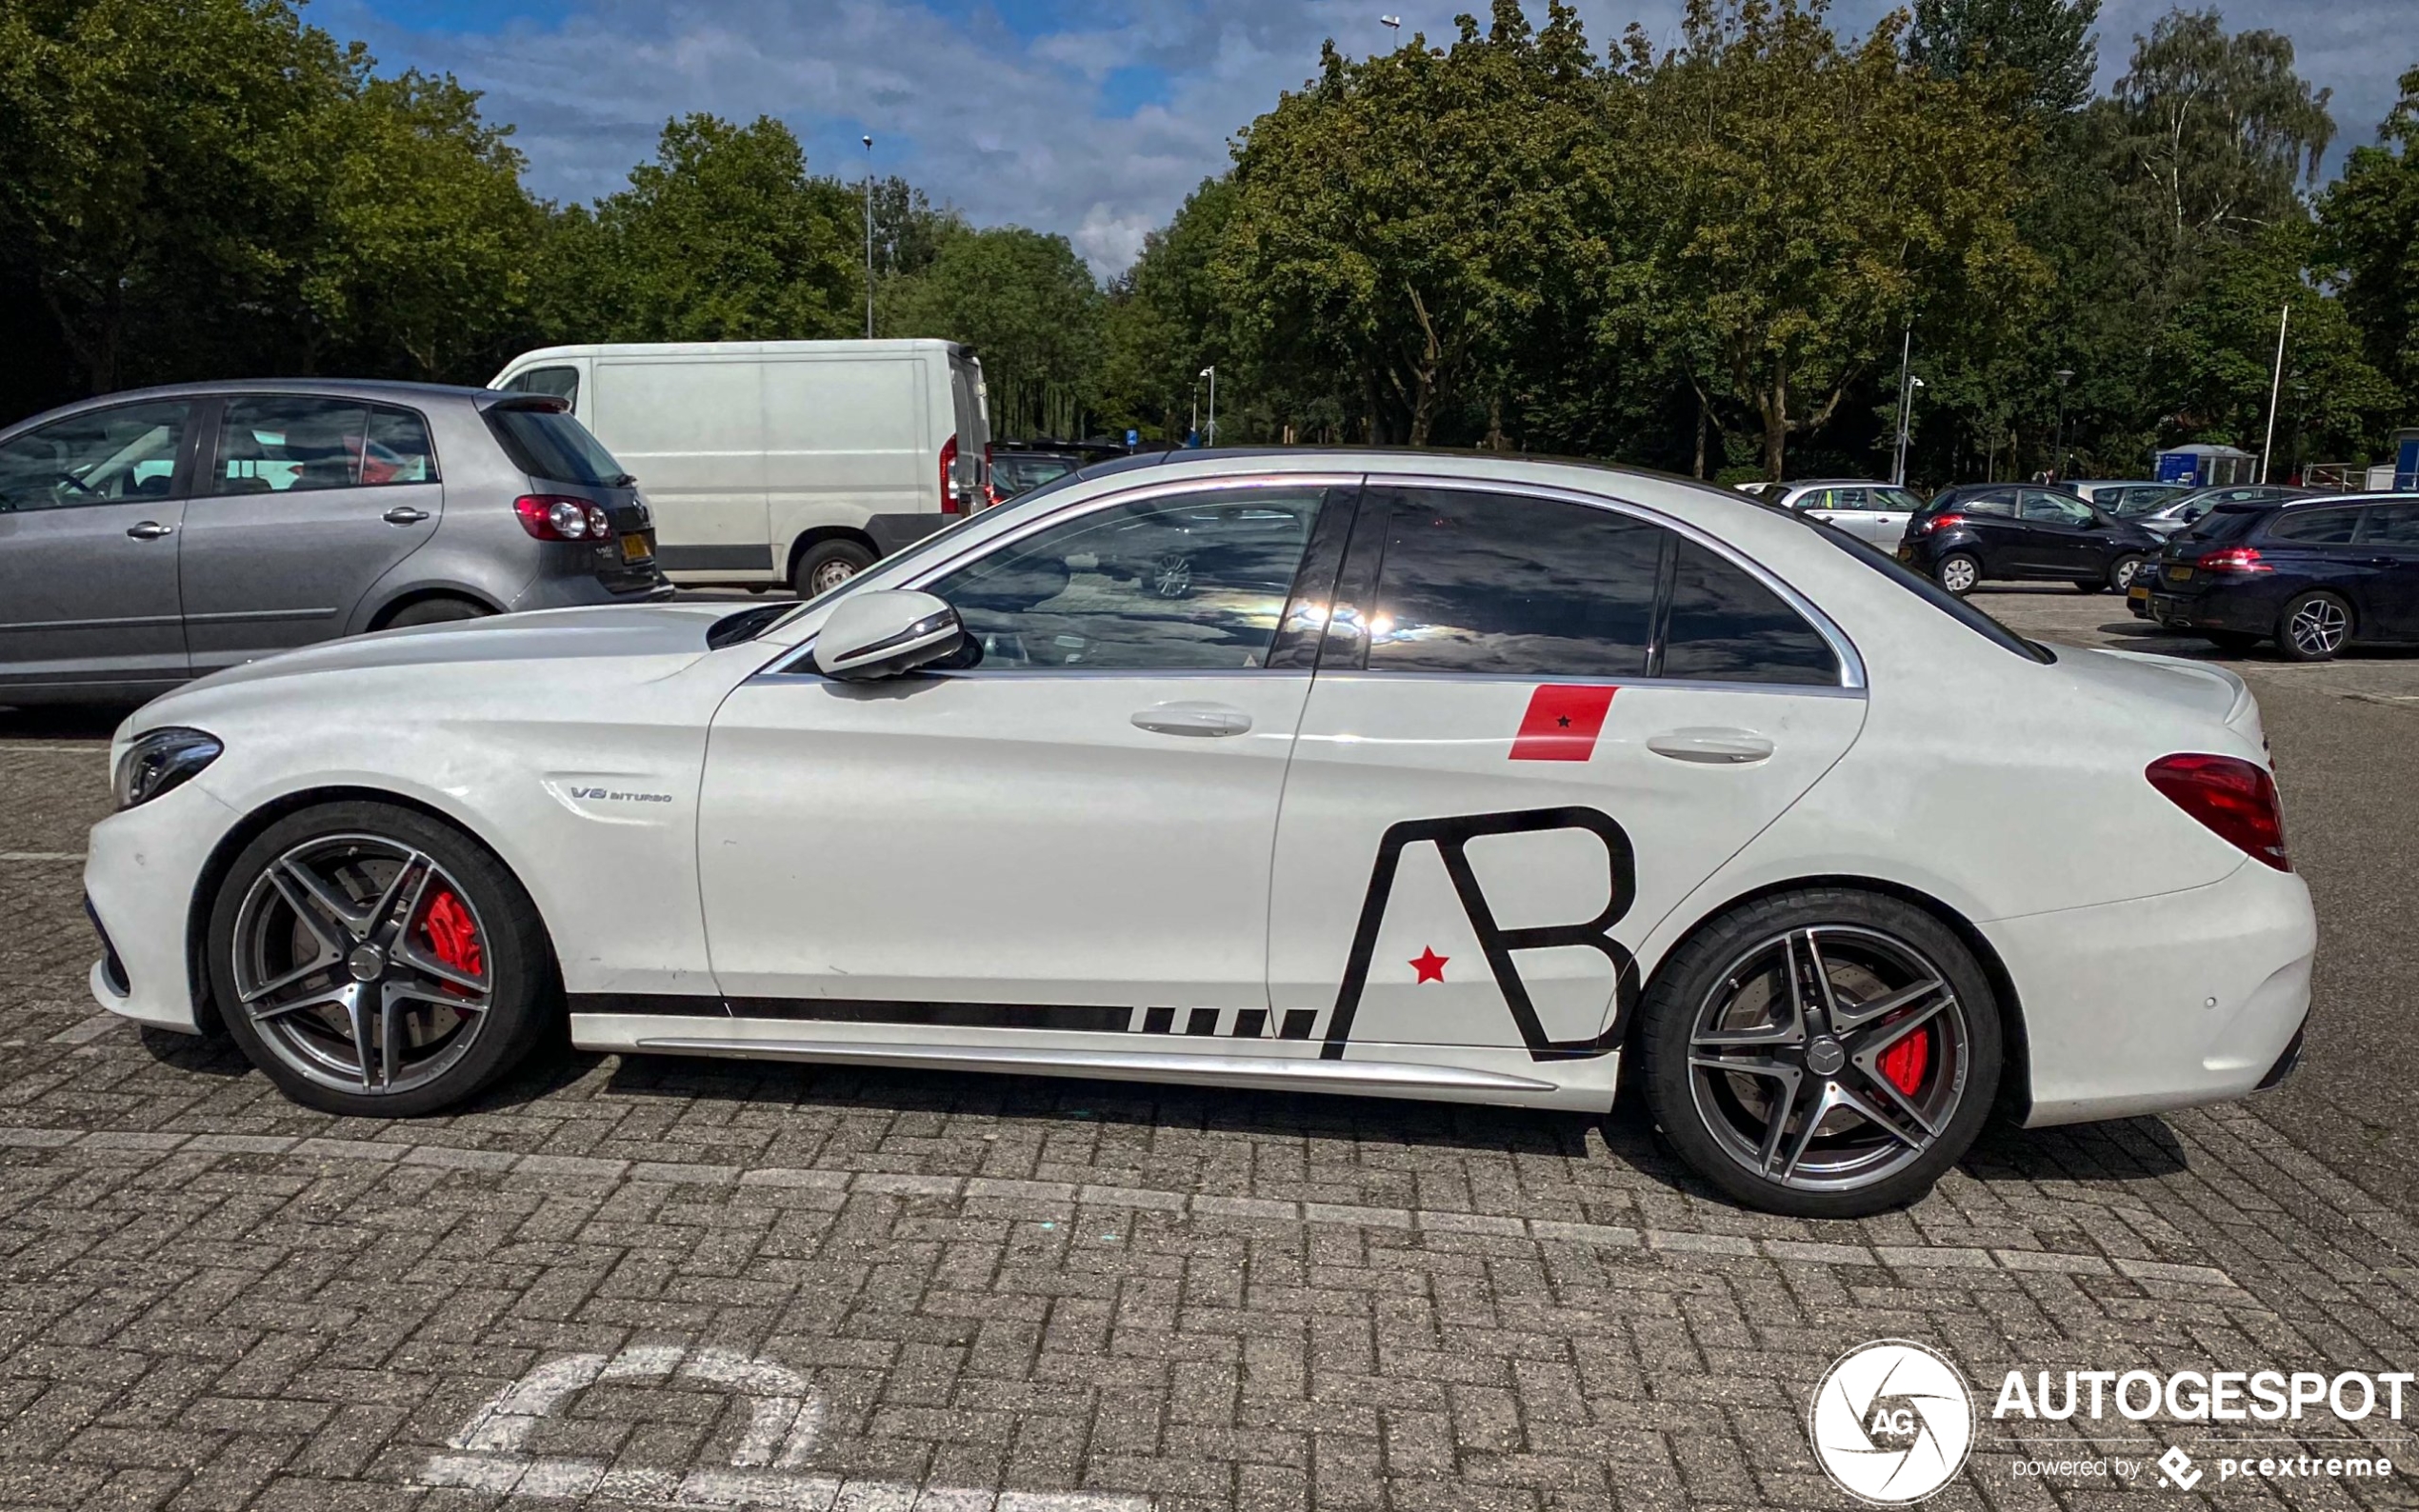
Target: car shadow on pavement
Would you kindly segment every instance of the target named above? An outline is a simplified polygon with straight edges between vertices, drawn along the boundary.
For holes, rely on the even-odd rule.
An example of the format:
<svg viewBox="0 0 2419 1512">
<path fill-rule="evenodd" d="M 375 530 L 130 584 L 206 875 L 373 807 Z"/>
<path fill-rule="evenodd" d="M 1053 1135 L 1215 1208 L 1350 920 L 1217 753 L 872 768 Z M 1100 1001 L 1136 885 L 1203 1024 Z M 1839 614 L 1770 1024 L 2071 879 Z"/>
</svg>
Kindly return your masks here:
<svg viewBox="0 0 2419 1512">
<path fill-rule="evenodd" d="M 1100 1125 L 1104 1140 L 1134 1145 L 1134 1161 L 1149 1161 L 1158 1132 L 1293 1142 L 1328 1140 L 1352 1144 L 1592 1161 L 1608 1158 L 1664 1192 L 1725 1207 L 1735 1205 L 1687 1169 L 1660 1138 L 1641 1100 L 1629 1094 L 1604 1116 L 1470 1104 L 1026 1076 L 671 1058 L 623 1057 L 600 1087 L 616 1097 L 666 1097 L 776 1106 L 939 1117 L 974 1123 Z M 1965 1178 L 1989 1185 L 2050 1184 L 2109 1185 L 2169 1178 L 2187 1168 L 2185 1145 L 2161 1119 L 2146 1117 L 2038 1130 L 1990 1124 L 1958 1168 Z M 489 1094 L 499 1104 L 543 1093 L 524 1074 Z M 573 1074 L 546 1080 L 550 1089 L 577 1080 L 604 1058 L 572 1053 Z"/>
<path fill-rule="evenodd" d="M 33 706 L 23 707 L 0 705 L 0 740 L 107 740 L 135 705 Z"/>
</svg>

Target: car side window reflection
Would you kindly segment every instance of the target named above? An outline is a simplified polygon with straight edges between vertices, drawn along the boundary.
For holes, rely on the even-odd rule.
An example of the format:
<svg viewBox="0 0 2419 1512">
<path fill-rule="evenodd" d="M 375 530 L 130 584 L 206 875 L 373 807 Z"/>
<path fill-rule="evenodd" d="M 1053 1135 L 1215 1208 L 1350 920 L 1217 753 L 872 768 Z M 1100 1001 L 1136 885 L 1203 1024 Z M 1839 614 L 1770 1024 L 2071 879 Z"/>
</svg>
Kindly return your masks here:
<svg viewBox="0 0 2419 1512">
<path fill-rule="evenodd" d="M 1265 666 L 1310 532 L 1332 489 L 1283 487 L 1210 491 L 1110 505 L 1001 547 L 925 586 L 955 607 L 987 669 L 1069 668 L 1093 670 L 1243 669 Z"/>
<path fill-rule="evenodd" d="M 189 411 L 183 403 L 153 403 L 123 406 L 74 415 L 18 436 L 0 448 L 0 511 L 38 510 L 170 497 Z"/>
<path fill-rule="evenodd" d="M 218 473 L 211 491 L 221 494 L 286 492 L 432 481 L 436 476 L 426 424 L 411 411 L 349 400 L 276 396 L 231 398 L 227 403 L 218 449 Z"/>
</svg>

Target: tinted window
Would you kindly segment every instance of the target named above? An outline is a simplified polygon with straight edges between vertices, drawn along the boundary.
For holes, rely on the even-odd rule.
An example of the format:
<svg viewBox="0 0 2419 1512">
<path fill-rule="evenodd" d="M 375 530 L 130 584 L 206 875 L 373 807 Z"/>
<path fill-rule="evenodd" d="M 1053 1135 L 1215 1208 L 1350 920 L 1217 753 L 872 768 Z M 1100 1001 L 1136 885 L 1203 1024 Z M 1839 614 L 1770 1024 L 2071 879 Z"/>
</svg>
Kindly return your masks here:
<svg viewBox="0 0 2419 1512">
<path fill-rule="evenodd" d="M 515 467 L 534 478 L 577 486 L 612 487 L 628 476 L 602 445 L 570 413 L 550 408 L 499 406 L 488 411 L 489 425 Z"/>
<path fill-rule="evenodd" d="M 0 446 L 0 510 L 32 510 L 170 496 L 189 408 L 183 403 L 128 405 L 81 414 L 42 427 Z"/>
<path fill-rule="evenodd" d="M 1372 510 L 1387 533 L 1379 590 L 1368 624 L 1369 670 L 1545 676 L 1637 677 L 1645 673 L 1666 530 L 1631 517 L 1595 507 L 1495 494 L 1428 489 L 1371 489 L 1364 507 L 1364 529 Z"/>
<path fill-rule="evenodd" d="M 990 668 L 1076 667 L 1110 670 L 1248 668 L 1264 666 L 1313 525 L 1329 493 L 1322 488 L 1278 488 L 1214 491 L 1109 506 L 1004 546 L 926 586 L 953 605 L 982 654 L 977 666 Z"/>
<path fill-rule="evenodd" d="M 211 490 L 220 494 L 303 491 L 371 485 L 433 481 L 435 473 L 426 425 L 411 411 L 347 400 L 274 396 L 231 398 L 226 404 Z"/>
<path fill-rule="evenodd" d="M 568 406 L 575 408 L 578 389 L 578 373 L 575 368 L 564 366 L 534 368 L 515 375 L 501 387 L 508 391 L 534 393 L 563 399 Z"/>
<path fill-rule="evenodd" d="M 1674 679 L 1836 686 L 1840 666 L 1829 644 L 1789 605 L 1742 568 L 1691 541 L 1679 543 L 1661 673 Z"/>
<path fill-rule="evenodd" d="M 1997 489 L 1959 498 L 1953 502 L 1953 507 L 1961 512 L 2000 517 L 2013 517 L 2016 507 L 2016 494 L 2014 489 Z"/>
<path fill-rule="evenodd" d="M 2022 497 L 2022 517 L 2029 522 L 2087 527 L 2094 522 L 2090 507 L 2078 500 L 2044 490 L 2023 490 Z"/>
<path fill-rule="evenodd" d="M 1905 488 L 1891 487 L 1869 490 L 1870 507 L 1877 510 L 1912 512 L 1923 508 L 1922 501 Z"/>
<path fill-rule="evenodd" d="M 2266 511 L 2255 508 L 2236 508 L 2219 509 L 2212 507 L 2175 538 L 2202 543 L 2233 541 L 2247 535 Z"/>
<path fill-rule="evenodd" d="M 992 465 L 993 490 L 1003 498 L 1015 496 L 1075 471 L 1079 464 L 1072 457 L 1011 453 L 996 455 Z"/>
<path fill-rule="evenodd" d="M 2279 513 L 2266 532 L 2267 539 L 2309 544 L 2349 545 L 2353 539 L 2362 511 L 2357 508 L 2324 508 Z"/>
<path fill-rule="evenodd" d="M 2361 538 L 2364 543 L 2381 543 L 2406 547 L 2419 547 L 2419 503 L 2396 503 L 2369 507 L 2368 526 Z"/>
</svg>

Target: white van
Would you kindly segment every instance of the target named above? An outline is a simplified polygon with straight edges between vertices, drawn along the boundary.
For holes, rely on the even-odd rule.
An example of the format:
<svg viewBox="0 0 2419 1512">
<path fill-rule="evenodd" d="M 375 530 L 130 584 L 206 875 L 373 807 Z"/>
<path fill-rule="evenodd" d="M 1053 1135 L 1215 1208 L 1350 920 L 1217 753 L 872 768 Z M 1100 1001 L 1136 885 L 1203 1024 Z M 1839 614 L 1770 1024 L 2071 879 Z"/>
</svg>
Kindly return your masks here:
<svg viewBox="0 0 2419 1512">
<path fill-rule="evenodd" d="M 918 340 L 586 345 L 541 348 L 512 359 L 489 387 L 558 396 L 637 481 L 656 518 L 658 561 L 670 578 L 683 584 L 792 585 L 800 594 L 819 593 L 896 548 L 988 503 L 989 428 L 980 362 L 953 342 Z"/>
</svg>

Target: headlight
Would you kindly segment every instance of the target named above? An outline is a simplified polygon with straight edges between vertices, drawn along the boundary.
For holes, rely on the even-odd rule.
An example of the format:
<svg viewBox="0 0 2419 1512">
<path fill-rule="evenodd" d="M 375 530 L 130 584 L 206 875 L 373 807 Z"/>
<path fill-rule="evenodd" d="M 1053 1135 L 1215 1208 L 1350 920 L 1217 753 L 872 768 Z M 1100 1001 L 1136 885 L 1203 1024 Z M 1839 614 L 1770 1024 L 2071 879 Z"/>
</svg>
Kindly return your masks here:
<svg viewBox="0 0 2419 1512">
<path fill-rule="evenodd" d="M 224 747 L 217 738 L 197 729 L 171 726 L 149 731 L 134 738 L 118 761 L 112 777 L 116 807 L 121 810 L 135 806 L 174 788 L 204 769 L 220 755 Z"/>
</svg>

